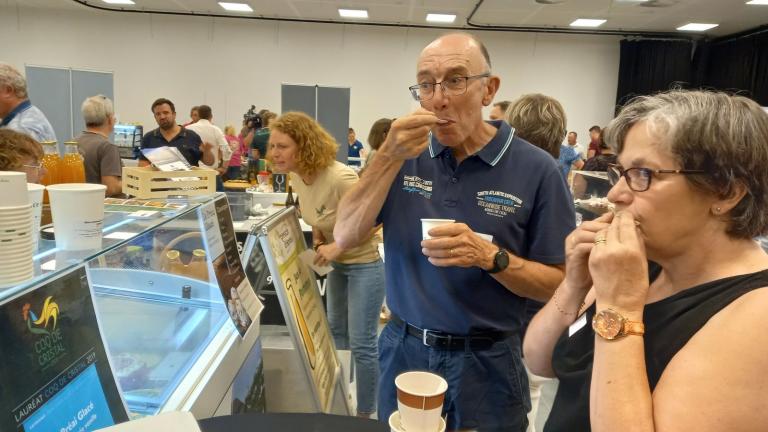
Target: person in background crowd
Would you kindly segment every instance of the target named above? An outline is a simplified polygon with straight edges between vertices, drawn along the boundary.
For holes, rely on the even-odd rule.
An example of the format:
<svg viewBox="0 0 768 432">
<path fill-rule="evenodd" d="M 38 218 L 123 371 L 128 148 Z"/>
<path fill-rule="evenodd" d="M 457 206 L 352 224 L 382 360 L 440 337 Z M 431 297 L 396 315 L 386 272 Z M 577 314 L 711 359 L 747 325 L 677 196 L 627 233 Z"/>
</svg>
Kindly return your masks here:
<svg viewBox="0 0 768 432">
<path fill-rule="evenodd" d="M 359 246 L 342 250 L 334 240 L 333 230 L 336 223 L 337 207 L 342 196 L 359 181 L 354 170 L 335 160 L 338 146 L 333 137 L 314 120 L 304 113 L 290 112 L 282 115 L 271 126 L 268 157 L 275 172 L 290 173 L 293 188 L 300 198 L 300 208 L 304 221 L 312 227 L 314 248 L 317 252 L 315 263 L 319 265 L 332 265 L 335 270 L 328 274 L 327 300 L 329 325 L 338 349 L 351 349 L 356 373 L 357 399 L 357 415 L 368 418 L 376 411 L 376 395 L 379 371 L 377 346 L 376 342 L 379 310 L 383 300 L 385 287 L 383 263 L 379 255 L 374 232 L 370 232 Z"/>
<path fill-rule="evenodd" d="M 9 129 L 0 129 L 0 171 L 14 171 L 26 173 L 28 183 L 39 183 L 40 179 L 45 175 L 45 169 L 41 164 L 41 160 L 43 156 L 43 150 L 41 144 L 28 135 Z"/>
<path fill-rule="evenodd" d="M 348 158 L 361 158 L 364 147 L 362 143 L 356 139 L 356 134 L 353 128 L 349 128 L 348 133 Z M 361 162 L 356 160 L 356 161 L 349 160 L 347 165 L 356 166 L 361 166 Z"/>
<path fill-rule="evenodd" d="M 507 111 L 511 103 L 510 101 L 499 101 L 501 102 L 494 103 L 490 112 L 489 117 L 490 120 L 501 120 L 505 118 L 505 114 Z"/>
<path fill-rule="evenodd" d="M 600 150 L 599 139 L 601 132 L 601 128 L 596 125 L 589 128 L 590 138 L 590 143 L 588 147 L 587 158 L 588 159 L 600 154 Z"/>
<path fill-rule="evenodd" d="M 197 107 L 199 118 L 195 123 L 188 126 L 187 129 L 198 134 L 203 142 L 213 143 L 214 147 L 214 153 L 215 159 L 213 164 L 200 164 L 211 169 L 216 170 L 218 174 L 216 179 L 217 191 L 223 191 L 223 184 L 222 177 L 228 170 L 232 152 L 229 145 L 223 133 L 220 128 L 212 123 L 213 117 L 211 106 L 206 105 L 201 105 Z"/>
<path fill-rule="evenodd" d="M 598 145 L 600 150 L 599 154 L 586 161 L 583 168 L 586 171 L 597 171 L 606 172 L 609 166 L 617 163 L 617 155 L 611 147 L 604 141 L 603 136 L 604 129 L 601 132 L 598 138 Z"/>
<path fill-rule="evenodd" d="M 393 120 L 391 119 L 383 118 L 376 121 L 371 128 L 368 137 L 368 144 L 371 148 L 371 150 L 367 155 L 365 161 L 365 165 L 368 165 L 377 151 L 388 135 Z M 362 176 L 362 169 L 360 173 Z"/>
<path fill-rule="evenodd" d="M 569 145 L 560 145 L 559 151 L 558 164 L 561 174 L 567 183 L 570 173 L 572 167 L 578 170 L 582 169 L 584 165 L 584 162 L 575 148 Z"/>
<path fill-rule="evenodd" d="M 190 111 L 190 121 L 184 124 L 183 126 L 186 127 L 197 122 L 200 118 L 198 109 L 200 108 L 197 106 L 193 106 Z"/>
<path fill-rule="evenodd" d="M 764 329 L 768 326 L 768 256 L 753 239 L 768 232 L 768 118 L 757 103 L 744 97 L 715 92 L 678 90 L 632 100 L 607 127 L 606 141 L 618 151 L 618 164 L 609 167 L 608 178 L 613 186 L 607 197 L 617 207 L 596 220 L 582 223 L 566 240 L 566 277 L 549 302 L 532 320 L 524 344 L 526 362 L 534 373 L 560 379 L 553 408 L 544 431 L 759 431 L 768 423 L 768 411 L 763 408 L 768 386 L 768 340 Z"/>
<path fill-rule="evenodd" d="M 236 180 L 240 178 L 242 165 L 242 158 L 246 155 L 247 151 L 243 141 L 242 137 L 235 135 L 235 129 L 233 125 L 227 125 L 224 130 L 225 137 L 230 147 L 232 153 L 226 175 L 228 180 Z"/>
<path fill-rule="evenodd" d="M 586 152 L 582 145 L 577 142 L 578 133 L 574 131 L 572 131 L 567 134 L 567 144 L 576 150 L 582 160 L 586 160 Z"/>
<path fill-rule="evenodd" d="M 177 148 L 190 165 L 198 166 L 200 162 L 208 166 L 213 165 L 216 160 L 214 143 L 202 142 L 199 135 L 177 124 L 175 106 L 171 100 L 161 98 L 154 101 L 151 108 L 155 119 L 159 127 L 146 133 L 142 139 L 141 149 L 155 148 L 165 146 Z M 139 162 L 139 166 L 146 166 L 151 163 L 141 153 Z"/>
<path fill-rule="evenodd" d="M 457 32 L 437 38 L 422 51 L 417 64 L 416 84 L 410 87 L 414 99 L 420 101 L 422 108 L 393 122 L 386 139 L 358 184 L 346 194 L 340 203 L 334 236 L 343 250 L 365 241 L 373 227 L 383 222 L 386 263 L 387 302 L 393 314 L 379 337 L 381 379 L 378 418 L 384 422 L 397 408 L 395 377 L 406 370 L 429 370 L 441 375 L 449 382 L 444 404 L 448 430 L 464 429 L 525 431 L 530 404 L 527 379 L 521 356 L 521 329 L 527 297 L 545 302 L 563 278 L 563 240 L 574 227 L 574 211 L 571 197 L 551 155 L 515 136 L 510 125 L 503 120 L 484 122 L 482 108 L 491 104 L 501 82 L 492 72 L 489 52 L 475 36 Z M 427 234 L 433 238 L 423 241 L 420 218 L 449 218 L 457 221 L 432 228 Z"/>
<path fill-rule="evenodd" d="M 270 135 L 270 125 L 277 117 L 276 113 L 266 110 L 262 110 L 261 116 L 262 120 L 262 127 L 258 129 L 250 129 L 246 136 L 245 141 L 246 146 L 251 149 L 251 159 L 257 161 L 260 159 L 266 158 L 268 143 Z"/>
<path fill-rule="evenodd" d="M 30 135 L 37 142 L 57 141 L 55 133 L 47 118 L 40 109 L 32 105 L 28 97 L 26 81 L 19 71 L 9 64 L 0 63 L 0 120 L 0 128 L 6 128 Z"/>
<path fill-rule="evenodd" d="M 86 99 L 81 106 L 81 111 L 86 128 L 75 140 L 79 145 L 79 149 L 84 159 L 86 183 L 104 184 L 107 188 L 106 196 L 113 196 L 122 194 L 121 176 L 123 166 L 118 147 L 109 141 L 109 135 L 113 132 L 116 121 L 113 104 L 110 99 L 102 95 L 97 95 Z"/>
<path fill-rule="evenodd" d="M 514 128 L 517 136 L 546 151 L 557 161 L 560 154 L 560 150 L 566 129 L 567 120 L 565 112 L 561 104 L 554 98 L 541 94 L 530 94 L 522 96 L 513 102 L 506 112 L 506 121 Z M 526 366 L 526 371 L 528 376 L 531 402 L 531 410 L 528 414 L 528 431 L 536 431 L 535 421 L 539 410 L 542 391 L 543 386 L 552 381 L 548 378 L 535 375 Z M 526 302 L 525 318 L 522 334 L 525 334 L 528 324 L 534 315 L 543 307 L 543 303 L 529 298 Z"/>
</svg>

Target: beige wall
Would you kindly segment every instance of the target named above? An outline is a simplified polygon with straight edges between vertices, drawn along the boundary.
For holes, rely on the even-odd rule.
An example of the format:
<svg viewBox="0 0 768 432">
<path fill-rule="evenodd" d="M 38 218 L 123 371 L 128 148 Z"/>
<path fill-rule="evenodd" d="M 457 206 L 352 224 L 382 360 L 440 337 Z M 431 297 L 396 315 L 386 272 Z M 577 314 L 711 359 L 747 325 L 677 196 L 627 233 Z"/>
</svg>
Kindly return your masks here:
<svg viewBox="0 0 768 432">
<path fill-rule="evenodd" d="M 364 140 L 372 123 L 379 117 L 400 117 L 415 107 L 406 88 L 415 81 L 415 60 L 422 47 L 443 31 L 315 24 L 265 22 L 260 21 L 111 13 L 89 10 L 57 10 L 0 6 L 0 60 L 23 68 L 26 64 L 114 71 L 116 110 L 121 121 L 138 121 L 151 128 L 156 127 L 149 108 L 156 97 L 168 97 L 176 103 L 180 122 L 186 121 L 190 106 L 205 103 L 212 106 L 217 125 L 238 124 L 250 104 L 280 112 L 280 82 L 346 86 L 351 88 L 350 124 Z M 490 51 L 495 73 L 502 77 L 502 84 L 497 100 L 514 98 L 522 93 L 541 92 L 558 98 L 566 109 L 569 121 L 568 130 L 578 130 L 581 143 L 586 141 L 588 128 L 594 124 L 606 124 L 612 116 L 618 75 L 619 51 L 618 37 L 496 32 L 477 32 Z"/>
</svg>

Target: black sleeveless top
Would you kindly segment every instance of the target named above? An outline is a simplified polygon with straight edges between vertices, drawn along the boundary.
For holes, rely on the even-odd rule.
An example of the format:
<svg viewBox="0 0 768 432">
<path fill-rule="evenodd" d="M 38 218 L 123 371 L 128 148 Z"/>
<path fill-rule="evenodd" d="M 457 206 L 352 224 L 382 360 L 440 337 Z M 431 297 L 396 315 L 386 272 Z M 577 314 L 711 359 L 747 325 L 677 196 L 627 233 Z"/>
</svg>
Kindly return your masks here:
<svg viewBox="0 0 768 432">
<path fill-rule="evenodd" d="M 768 269 L 759 272 L 735 276 L 709 282 L 680 292 L 662 300 L 646 305 L 644 311 L 645 334 L 644 338 L 646 366 L 650 387 L 652 392 L 670 360 L 712 317 L 742 295 L 755 289 L 768 286 Z M 595 334 L 591 327 L 591 321 L 596 312 L 594 303 L 586 312 L 587 324 L 568 338 L 568 328 L 557 342 L 553 352 L 552 367 L 560 381 L 551 412 L 544 428 L 544 432 L 573 432 L 590 431 L 589 403 Z M 660 272 L 660 267 L 649 264 L 650 279 L 654 281 Z"/>
</svg>

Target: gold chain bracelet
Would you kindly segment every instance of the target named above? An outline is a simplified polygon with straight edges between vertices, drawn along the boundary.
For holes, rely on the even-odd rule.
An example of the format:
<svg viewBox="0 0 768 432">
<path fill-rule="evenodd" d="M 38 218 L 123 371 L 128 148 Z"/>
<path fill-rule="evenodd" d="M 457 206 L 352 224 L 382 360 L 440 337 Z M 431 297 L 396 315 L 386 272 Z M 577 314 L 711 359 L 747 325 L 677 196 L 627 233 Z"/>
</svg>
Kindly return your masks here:
<svg viewBox="0 0 768 432">
<path fill-rule="evenodd" d="M 553 295 L 552 299 L 555 306 L 559 313 L 560 313 L 565 316 L 577 316 L 579 312 L 585 306 L 585 302 L 583 300 L 581 303 L 579 307 L 576 312 L 570 313 L 572 312 L 567 312 L 561 308 L 557 301 L 557 296 L 558 290 L 557 288 L 553 294 Z"/>
</svg>

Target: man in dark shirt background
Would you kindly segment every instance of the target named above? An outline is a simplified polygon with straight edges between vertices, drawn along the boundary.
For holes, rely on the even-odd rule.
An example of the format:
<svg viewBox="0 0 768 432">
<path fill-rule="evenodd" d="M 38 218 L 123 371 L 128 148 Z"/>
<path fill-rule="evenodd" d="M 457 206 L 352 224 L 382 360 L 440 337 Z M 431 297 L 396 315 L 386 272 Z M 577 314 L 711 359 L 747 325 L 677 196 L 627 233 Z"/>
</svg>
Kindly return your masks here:
<svg viewBox="0 0 768 432">
<path fill-rule="evenodd" d="M 188 161 L 190 165 L 197 166 L 201 160 L 207 165 L 213 165 L 215 161 L 214 148 L 214 143 L 203 143 L 196 133 L 177 124 L 175 106 L 169 99 L 161 98 L 154 101 L 151 108 L 159 128 L 153 130 L 144 135 L 141 146 L 142 149 L 166 146 L 177 148 Z M 139 166 L 146 166 L 150 164 L 144 156 L 140 155 Z"/>
</svg>

